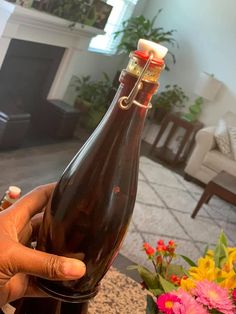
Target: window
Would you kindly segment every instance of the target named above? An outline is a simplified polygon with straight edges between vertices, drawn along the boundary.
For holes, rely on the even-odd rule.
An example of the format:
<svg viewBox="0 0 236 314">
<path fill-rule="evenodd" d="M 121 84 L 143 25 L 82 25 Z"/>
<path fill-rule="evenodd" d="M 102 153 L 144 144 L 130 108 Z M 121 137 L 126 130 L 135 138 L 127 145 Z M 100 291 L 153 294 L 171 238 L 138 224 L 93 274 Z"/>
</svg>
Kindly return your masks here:
<svg viewBox="0 0 236 314">
<path fill-rule="evenodd" d="M 126 20 L 131 16 L 138 1 L 139 0 L 108 0 L 107 3 L 113 6 L 113 8 L 110 15 L 104 30 L 107 33 L 104 35 L 98 35 L 92 39 L 90 43 L 89 50 L 103 53 L 112 54 L 116 54 L 116 48 L 119 43 L 120 39 L 119 37 L 114 40 L 114 32 L 120 30 L 122 26 L 122 22 Z"/>
</svg>

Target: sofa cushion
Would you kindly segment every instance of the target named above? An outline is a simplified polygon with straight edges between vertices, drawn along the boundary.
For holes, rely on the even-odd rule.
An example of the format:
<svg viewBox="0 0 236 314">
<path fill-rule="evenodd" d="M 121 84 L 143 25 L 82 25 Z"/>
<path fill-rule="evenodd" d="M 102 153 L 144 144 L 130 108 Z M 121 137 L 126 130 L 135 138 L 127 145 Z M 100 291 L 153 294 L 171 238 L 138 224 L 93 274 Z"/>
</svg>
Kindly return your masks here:
<svg viewBox="0 0 236 314">
<path fill-rule="evenodd" d="M 223 170 L 231 174 L 236 176 L 236 162 L 225 155 L 224 155 L 218 150 L 210 150 L 206 155 L 203 161 L 203 165 L 209 168 L 218 173 L 219 172 Z"/>
<path fill-rule="evenodd" d="M 231 157 L 231 144 L 230 140 L 229 133 L 226 123 L 224 119 L 220 119 L 214 133 L 215 138 L 217 145 L 219 149 L 222 153 L 223 154 L 228 156 Z"/>
</svg>

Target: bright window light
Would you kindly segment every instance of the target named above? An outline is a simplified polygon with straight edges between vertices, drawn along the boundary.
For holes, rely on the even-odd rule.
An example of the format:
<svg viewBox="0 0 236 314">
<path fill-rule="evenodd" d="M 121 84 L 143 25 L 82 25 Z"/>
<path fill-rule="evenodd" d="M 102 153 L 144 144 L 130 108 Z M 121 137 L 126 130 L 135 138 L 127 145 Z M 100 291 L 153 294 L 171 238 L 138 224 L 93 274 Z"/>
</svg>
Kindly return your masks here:
<svg viewBox="0 0 236 314">
<path fill-rule="evenodd" d="M 117 46 L 120 42 L 121 36 L 114 39 L 114 32 L 120 30 L 122 26 L 122 22 L 126 20 L 131 16 L 138 1 L 139 0 L 108 0 L 107 3 L 113 6 L 113 8 L 110 15 L 104 30 L 107 33 L 104 35 L 98 35 L 92 39 L 89 46 L 89 50 L 108 54 L 115 54 L 116 52 Z"/>
</svg>

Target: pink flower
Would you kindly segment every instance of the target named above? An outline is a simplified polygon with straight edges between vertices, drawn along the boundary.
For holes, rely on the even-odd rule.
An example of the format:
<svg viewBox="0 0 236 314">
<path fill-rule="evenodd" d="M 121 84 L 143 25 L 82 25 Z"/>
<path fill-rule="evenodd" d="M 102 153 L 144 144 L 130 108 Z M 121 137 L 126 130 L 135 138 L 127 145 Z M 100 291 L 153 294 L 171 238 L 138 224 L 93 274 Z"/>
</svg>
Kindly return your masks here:
<svg viewBox="0 0 236 314">
<path fill-rule="evenodd" d="M 171 292 L 181 299 L 181 303 L 175 303 L 173 307 L 173 310 L 174 314 L 208 314 L 208 311 L 200 304 L 188 293 L 182 289 L 180 287 L 177 291 L 173 292 Z"/>
<path fill-rule="evenodd" d="M 170 293 L 167 293 L 160 295 L 157 300 L 157 304 L 158 308 L 162 313 L 169 314 L 174 314 L 173 309 L 174 304 L 180 302 L 180 300 L 177 296 Z"/>
<path fill-rule="evenodd" d="M 192 290 L 192 293 L 196 296 L 196 300 L 210 309 L 214 309 L 219 311 L 224 314 L 235 314 L 235 310 L 236 310 L 231 301 L 229 297 L 227 289 L 225 289 L 221 287 L 215 283 L 207 280 L 202 280 L 204 281 L 199 281 L 196 286 L 197 287 Z"/>
</svg>

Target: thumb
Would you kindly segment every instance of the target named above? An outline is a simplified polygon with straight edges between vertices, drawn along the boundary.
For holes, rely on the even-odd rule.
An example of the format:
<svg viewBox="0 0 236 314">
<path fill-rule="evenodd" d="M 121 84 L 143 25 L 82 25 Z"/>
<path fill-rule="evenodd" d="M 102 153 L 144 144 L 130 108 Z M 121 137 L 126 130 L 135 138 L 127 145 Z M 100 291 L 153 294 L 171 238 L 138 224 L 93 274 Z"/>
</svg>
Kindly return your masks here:
<svg viewBox="0 0 236 314">
<path fill-rule="evenodd" d="M 78 279 L 82 277 L 85 273 L 86 269 L 85 264 L 81 261 L 76 259 L 63 257 L 31 249 L 19 244 L 15 247 L 12 259 L 11 267 L 14 274 L 19 273 L 23 273 L 33 275 L 39 277 L 45 278 L 51 280 L 67 280 Z"/>
</svg>

